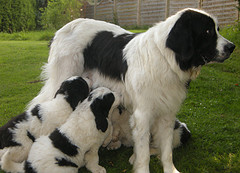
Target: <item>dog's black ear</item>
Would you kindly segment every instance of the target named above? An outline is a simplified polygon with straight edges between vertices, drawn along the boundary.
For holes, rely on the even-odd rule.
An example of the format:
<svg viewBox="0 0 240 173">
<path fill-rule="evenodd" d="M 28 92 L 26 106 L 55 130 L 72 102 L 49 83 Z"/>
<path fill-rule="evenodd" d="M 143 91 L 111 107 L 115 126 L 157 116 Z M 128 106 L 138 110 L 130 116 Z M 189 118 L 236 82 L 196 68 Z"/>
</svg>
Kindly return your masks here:
<svg viewBox="0 0 240 173">
<path fill-rule="evenodd" d="M 106 110 L 108 113 L 111 108 L 113 103 L 114 103 L 115 99 L 114 95 L 112 94 L 114 93 L 109 93 L 109 94 L 104 95 L 102 101 L 102 105 L 101 105 L 103 110 Z"/>
<path fill-rule="evenodd" d="M 87 83 L 83 78 L 79 77 L 78 77 L 72 80 L 67 80 L 62 83 L 60 87 L 56 93 L 54 99 L 59 94 L 65 95 L 65 99 L 68 102 L 74 111 L 79 102 L 81 102 L 88 97 L 89 93 L 89 87 Z"/>
<path fill-rule="evenodd" d="M 166 41 L 166 47 L 167 47 L 174 51 L 176 55 L 176 59 L 179 64 L 181 69 L 186 70 L 184 66 L 185 65 L 189 62 L 193 55 L 194 54 L 193 35 L 191 27 L 191 18 L 190 14 L 186 15 L 187 14 L 183 14 L 177 21 L 171 30 Z"/>
<path fill-rule="evenodd" d="M 111 93 L 105 95 L 101 98 L 96 98 L 90 106 L 91 109 L 95 117 L 95 120 L 97 129 L 103 131 L 101 132 L 105 132 L 107 129 L 108 125 L 107 118 L 110 110 L 115 99 L 114 95 Z"/>
</svg>

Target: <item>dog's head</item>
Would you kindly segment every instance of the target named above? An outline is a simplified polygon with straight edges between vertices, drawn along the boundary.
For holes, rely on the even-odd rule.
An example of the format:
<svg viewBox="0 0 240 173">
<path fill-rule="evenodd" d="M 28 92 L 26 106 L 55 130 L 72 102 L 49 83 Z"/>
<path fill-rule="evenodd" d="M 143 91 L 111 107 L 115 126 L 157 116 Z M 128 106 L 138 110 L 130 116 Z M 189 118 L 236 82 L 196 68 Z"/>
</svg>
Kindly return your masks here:
<svg viewBox="0 0 240 173">
<path fill-rule="evenodd" d="M 86 78 L 84 78 L 84 79 L 78 76 L 73 76 L 63 82 L 58 90 L 55 95 L 55 97 L 60 94 L 63 95 L 67 102 L 69 103 L 74 111 L 79 102 L 82 102 L 89 94 L 89 90 L 90 80 Z"/>
<path fill-rule="evenodd" d="M 95 117 L 96 125 L 97 129 L 103 131 L 101 132 L 105 132 L 107 130 L 108 126 L 108 118 L 111 113 L 115 107 L 116 108 L 120 103 L 120 95 L 114 92 L 113 92 L 107 88 L 103 87 L 99 87 L 91 92 L 88 98 L 88 101 L 91 102 L 90 106 L 91 110 Z"/>
<path fill-rule="evenodd" d="M 193 67 L 201 66 L 210 62 L 222 62 L 229 58 L 235 47 L 235 45 L 223 37 L 219 33 L 219 28 L 216 20 L 208 14 L 203 11 L 198 10 L 194 9 L 185 9 L 176 14 L 175 17 L 177 19 L 168 36 L 166 42 L 166 46 L 175 52 L 176 56 L 176 60 L 180 66 L 181 70 L 187 70 Z"/>
</svg>

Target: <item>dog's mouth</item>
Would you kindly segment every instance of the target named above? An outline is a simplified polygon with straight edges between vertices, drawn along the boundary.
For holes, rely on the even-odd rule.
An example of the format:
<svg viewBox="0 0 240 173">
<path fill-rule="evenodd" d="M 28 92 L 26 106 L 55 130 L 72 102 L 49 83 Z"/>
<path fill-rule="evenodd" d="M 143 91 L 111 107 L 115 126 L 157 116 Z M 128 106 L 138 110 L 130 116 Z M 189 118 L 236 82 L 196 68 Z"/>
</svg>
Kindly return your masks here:
<svg viewBox="0 0 240 173">
<path fill-rule="evenodd" d="M 209 62 L 212 63 L 222 63 L 226 60 L 230 58 L 231 53 L 230 52 L 226 52 L 228 53 L 225 53 L 221 55 L 216 57 L 211 61 Z"/>
<path fill-rule="evenodd" d="M 229 59 L 231 55 L 235 48 L 235 45 L 231 43 L 229 43 L 225 45 L 224 48 L 223 52 L 221 52 L 217 51 L 217 56 L 216 56 L 211 60 L 210 60 L 207 58 L 203 57 L 203 61 L 207 64 L 208 62 L 208 64 L 211 63 L 222 63 L 226 60 Z"/>
<path fill-rule="evenodd" d="M 229 58 L 231 54 L 227 54 L 229 55 L 222 56 L 218 56 L 216 57 L 211 61 L 208 63 L 222 63 Z"/>
</svg>

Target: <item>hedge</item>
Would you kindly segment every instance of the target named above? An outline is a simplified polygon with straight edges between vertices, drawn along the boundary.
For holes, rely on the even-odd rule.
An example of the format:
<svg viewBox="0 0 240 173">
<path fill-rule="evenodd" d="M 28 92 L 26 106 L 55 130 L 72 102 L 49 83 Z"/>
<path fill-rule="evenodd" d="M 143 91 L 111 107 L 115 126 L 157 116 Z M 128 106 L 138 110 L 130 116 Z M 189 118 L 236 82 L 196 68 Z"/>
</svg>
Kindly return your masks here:
<svg viewBox="0 0 240 173">
<path fill-rule="evenodd" d="M 1 0 L 0 5 L 0 31 L 2 32 L 6 32 L 10 33 L 20 31 L 25 31 L 34 30 L 36 27 L 36 15 L 37 9 L 36 4 L 36 0 Z"/>
</svg>

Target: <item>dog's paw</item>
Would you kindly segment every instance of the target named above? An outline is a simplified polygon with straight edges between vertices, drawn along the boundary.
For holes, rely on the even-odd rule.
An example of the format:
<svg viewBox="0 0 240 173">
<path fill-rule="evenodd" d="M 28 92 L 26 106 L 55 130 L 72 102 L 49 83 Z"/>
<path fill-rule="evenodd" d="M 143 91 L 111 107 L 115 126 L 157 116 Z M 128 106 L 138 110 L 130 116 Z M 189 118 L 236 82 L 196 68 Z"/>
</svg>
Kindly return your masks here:
<svg viewBox="0 0 240 173">
<path fill-rule="evenodd" d="M 129 162 L 132 166 L 135 160 L 135 154 L 133 153 L 131 157 L 129 158 Z"/>
<path fill-rule="evenodd" d="M 100 166 L 99 166 L 93 171 L 91 172 L 94 173 L 106 173 L 106 169 L 104 167 Z"/>
<path fill-rule="evenodd" d="M 107 147 L 108 150 L 115 150 L 121 147 L 121 142 L 120 141 L 114 142 L 112 141 Z"/>
</svg>

